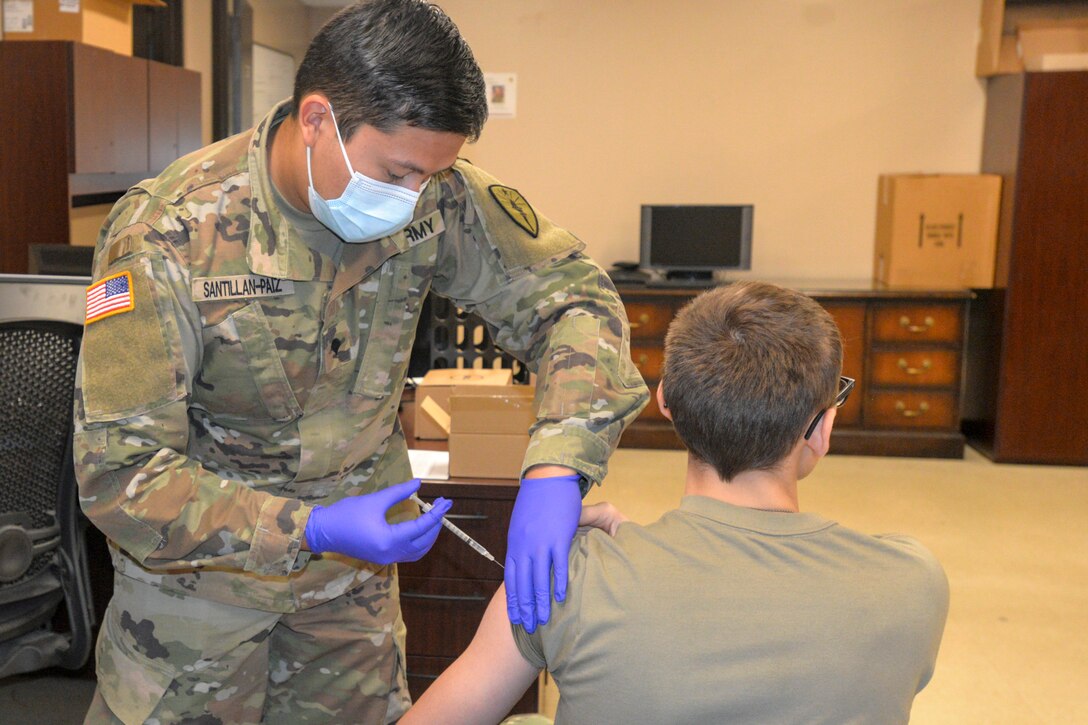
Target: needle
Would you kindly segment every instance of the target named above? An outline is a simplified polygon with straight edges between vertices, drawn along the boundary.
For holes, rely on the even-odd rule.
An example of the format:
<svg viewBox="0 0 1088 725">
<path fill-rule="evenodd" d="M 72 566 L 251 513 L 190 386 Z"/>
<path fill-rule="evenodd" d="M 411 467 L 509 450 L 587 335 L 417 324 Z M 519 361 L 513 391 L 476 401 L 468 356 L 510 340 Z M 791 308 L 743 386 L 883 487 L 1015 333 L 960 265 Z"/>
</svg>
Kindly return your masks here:
<svg viewBox="0 0 1088 725">
<path fill-rule="evenodd" d="M 504 567 L 489 551 L 461 529 L 449 521 L 446 517 L 441 518 L 441 524 L 452 533 L 467 544 L 478 553 L 502 568 Z M 434 505 L 421 500 L 414 492 L 409 498 L 419 505 L 424 512 L 430 511 Z"/>
</svg>

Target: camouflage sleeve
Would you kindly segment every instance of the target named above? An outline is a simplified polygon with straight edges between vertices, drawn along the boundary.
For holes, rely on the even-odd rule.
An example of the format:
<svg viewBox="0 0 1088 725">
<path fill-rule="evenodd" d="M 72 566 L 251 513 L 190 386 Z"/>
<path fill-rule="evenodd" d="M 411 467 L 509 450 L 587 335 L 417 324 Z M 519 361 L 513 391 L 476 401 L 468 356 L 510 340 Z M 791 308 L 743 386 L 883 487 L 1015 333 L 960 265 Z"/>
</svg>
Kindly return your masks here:
<svg viewBox="0 0 1088 725">
<path fill-rule="evenodd" d="M 630 356 L 630 332 L 624 309 L 614 286 L 600 267 L 582 253 L 583 244 L 575 237 L 538 214 L 517 191 L 462 161 L 439 181 L 446 233 L 440 245 L 434 289 L 459 305 L 480 315 L 488 324 L 496 344 L 528 365 L 538 376 L 536 395 L 537 417 L 522 470 L 543 463 L 571 466 L 592 482 L 600 482 L 606 473 L 607 461 L 625 427 L 637 416 L 648 400 L 648 391 Z"/>
<path fill-rule="evenodd" d="M 202 349 L 200 316 L 190 298 L 188 276 L 173 244 L 164 243 L 179 225 L 149 212 L 147 195 L 131 194 L 119 203 L 99 240 L 95 258 L 95 282 L 114 277 L 130 284 L 130 308 L 86 323 L 76 386 L 74 456 L 81 503 L 86 515 L 113 541 L 148 569 L 216 566 L 284 576 L 292 569 L 311 507 L 255 489 L 223 473 L 212 471 L 186 455 L 189 436 L 188 399 Z"/>
</svg>

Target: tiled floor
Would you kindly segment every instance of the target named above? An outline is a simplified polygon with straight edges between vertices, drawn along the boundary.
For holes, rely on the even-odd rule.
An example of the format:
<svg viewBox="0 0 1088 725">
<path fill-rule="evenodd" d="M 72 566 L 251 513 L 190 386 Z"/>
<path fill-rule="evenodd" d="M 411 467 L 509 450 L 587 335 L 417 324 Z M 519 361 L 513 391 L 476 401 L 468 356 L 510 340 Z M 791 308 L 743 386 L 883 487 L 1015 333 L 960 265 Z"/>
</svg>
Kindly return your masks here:
<svg viewBox="0 0 1088 725">
<path fill-rule="evenodd" d="M 1088 468 L 994 465 L 970 450 L 962 461 L 831 456 L 801 486 L 801 506 L 863 531 L 912 533 L 932 549 L 944 564 L 951 583 L 951 610 L 933 682 L 916 700 L 913 721 L 923 725 L 1088 723 L 1088 543 Z M 651 522 L 680 499 L 685 458 L 683 452 L 621 450 L 614 456 L 605 486 L 592 492 L 589 500 L 611 499 L 636 521 Z M 24 725 L 79 723 L 92 689 L 90 682 L 38 677 L 0 681 L 0 722 Z"/>
</svg>

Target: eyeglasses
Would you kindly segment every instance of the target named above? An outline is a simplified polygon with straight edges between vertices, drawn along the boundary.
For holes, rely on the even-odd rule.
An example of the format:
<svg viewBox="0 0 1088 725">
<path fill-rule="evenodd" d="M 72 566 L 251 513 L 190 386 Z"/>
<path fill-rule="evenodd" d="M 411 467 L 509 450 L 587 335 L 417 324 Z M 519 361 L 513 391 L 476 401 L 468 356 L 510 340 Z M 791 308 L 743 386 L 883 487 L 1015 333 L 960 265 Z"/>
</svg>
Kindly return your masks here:
<svg viewBox="0 0 1088 725">
<path fill-rule="evenodd" d="M 834 401 L 833 407 L 838 408 L 844 405 L 855 385 L 855 379 L 844 376 L 840 376 L 839 381 L 839 390 Z M 808 427 L 804 436 L 805 440 L 809 440 L 817 425 L 823 416 L 827 408 L 820 411 L 814 418 Z"/>
</svg>

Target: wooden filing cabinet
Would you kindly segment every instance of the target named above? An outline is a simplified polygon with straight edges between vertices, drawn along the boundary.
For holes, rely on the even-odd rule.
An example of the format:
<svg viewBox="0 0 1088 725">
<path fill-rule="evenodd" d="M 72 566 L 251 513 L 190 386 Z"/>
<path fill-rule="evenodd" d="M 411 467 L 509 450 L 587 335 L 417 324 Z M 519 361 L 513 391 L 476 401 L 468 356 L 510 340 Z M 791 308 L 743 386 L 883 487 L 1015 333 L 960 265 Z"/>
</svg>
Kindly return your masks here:
<svg viewBox="0 0 1088 725">
<path fill-rule="evenodd" d="M 962 457 L 964 439 L 960 430 L 960 415 L 967 299 L 965 294 L 961 299 L 936 300 L 919 297 L 871 300 L 868 304 L 869 327 L 866 348 L 866 390 L 862 403 L 862 425 L 858 430 L 847 426 L 833 449 L 838 452 L 875 453 L 886 455 L 929 455 L 947 457 Z"/>
<path fill-rule="evenodd" d="M 399 565 L 402 614 L 407 628 L 407 664 L 409 689 L 413 698 L 417 699 L 469 644 L 489 602 L 503 580 L 503 570 L 496 564 L 485 559 L 448 531 L 443 530 L 431 551 L 419 561 Z M 518 480 L 480 480 L 476 481 L 424 482 L 419 493 L 427 501 L 443 495 L 456 503 L 447 518 L 479 542 L 501 562 L 505 559 L 507 530 L 518 488 Z M 516 714 L 538 712 L 538 690 L 534 684 L 510 712 Z"/>
<path fill-rule="evenodd" d="M 961 457 L 965 440 L 959 429 L 963 381 L 963 352 L 969 294 L 967 290 L 897 290 L 871 284 L 782 283 L 800 290 L 817 300 L 835 318 L 844 342 L 843 374 L 857 379 L 856 390 L 838 414 L 832 442 L 832 452 L 865 455 Z M 663 340 L 670 320 L 699 290 L 645 287 L 623 287 L 619 288 L 632 327 L 632 358 L 653 390 L 660 380 L 663 363 Z M 624 434 L 620 444 L 626 447 L 679 448 L 681 444 L 653 401 Z"/>
<path fill-rule="evenodd" d="M 71 209 L 115 201 L 131 185 L 161 172 L 170 161 L 201 146 L 200 73 L 71 41 L 36 41 L 0 42 L 0 96 L 4 105 L 3 132 L 0 136 L 0 272 L 22 274 L 28 271 L 28 247 L 32 244 L 69 243 Z"/>
<path fill-rule="evenodd" d="M 1002 198 L 997 245 L 994 289 L 977 290 L 977 303 L 972 303 L 968 346 L 968 392 L 964 426 L 973 446 L 997 462 L 1088 466 L 1088 316 L 1088 71 L 1083 71 L 1027 73 L 995 77 L 987 82 L 981 171 L 1002 175 Z"/>
</svg>

